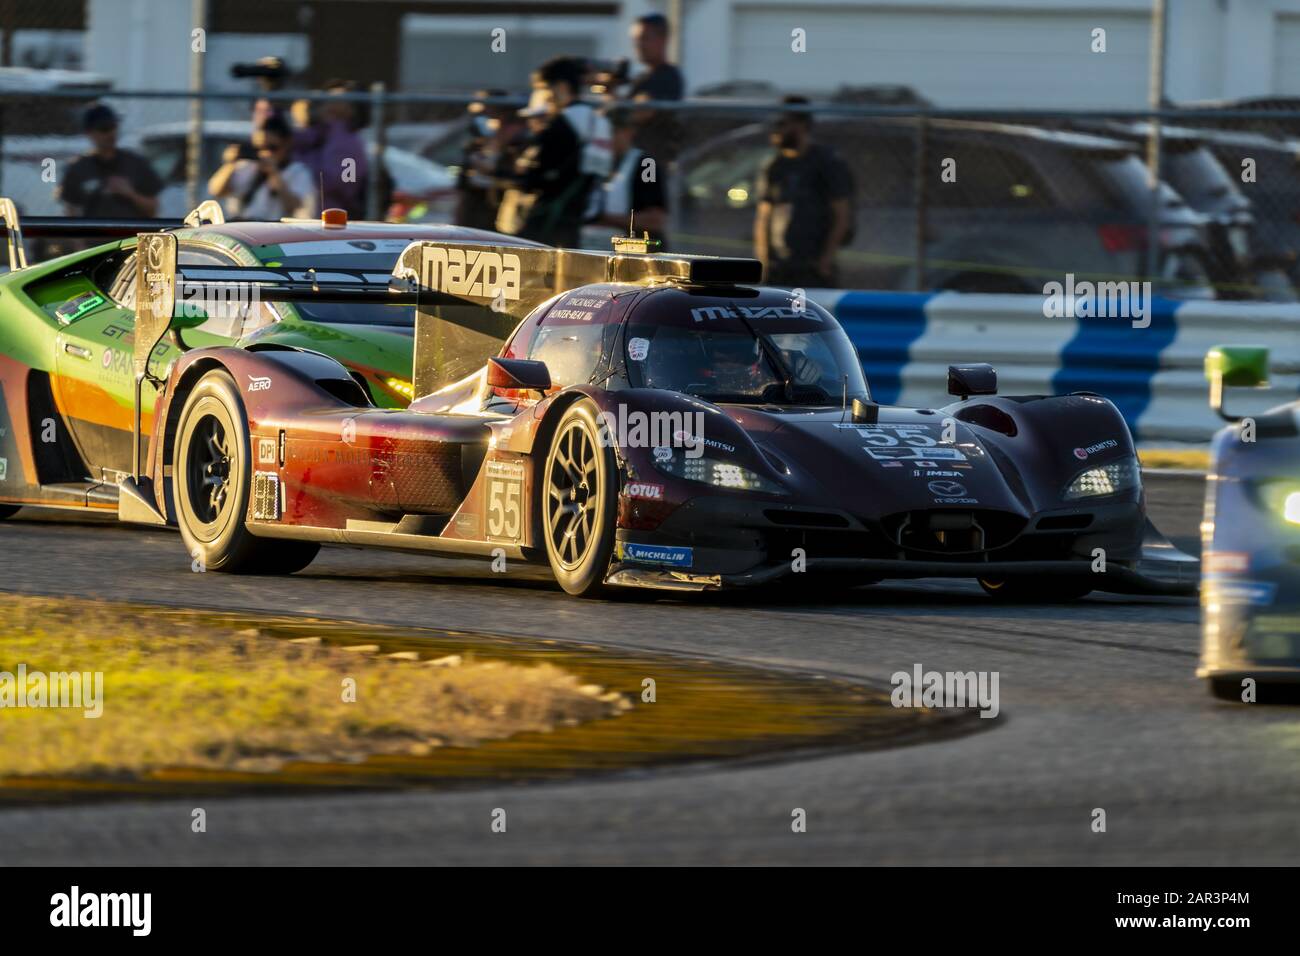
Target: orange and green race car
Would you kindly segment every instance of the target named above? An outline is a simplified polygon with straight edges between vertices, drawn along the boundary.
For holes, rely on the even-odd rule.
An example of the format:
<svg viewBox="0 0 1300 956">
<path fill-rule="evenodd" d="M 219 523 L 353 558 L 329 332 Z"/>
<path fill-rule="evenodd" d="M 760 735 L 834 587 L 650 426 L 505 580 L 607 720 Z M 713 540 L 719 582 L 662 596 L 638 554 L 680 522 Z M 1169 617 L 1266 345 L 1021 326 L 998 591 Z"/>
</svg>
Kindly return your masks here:
<svg viewBox="0 0 1300 956">
<path fill-rule="evenodd" d="M 280 276 L 386 287 L 398 255 L 414 240 L 452 240 L 533 245 L 510 237 L 448 225 L 348 222 L 332 209 L 320 220 L 227 223 L 207 204 L 184 222 L 29 219 L 20 223 L 10 202 L 0 198 L 0 222 L 8 231 L 10 271 L 0 276 L 0 519 L 25 506 L 115 511 L 120 479 L 131 472 L 135 374 L 132 364 L 137 232 L 170 227 L 178 239 L 179 262 L 190 270 L 264 267 Z M 332 357 L 345 366 L 377 407 L 404 407 L 411 399 L 413 306 L 378 302 L 270 302 L 234 290 L 210 302 L 210 289 L 185 305 L 209 316 L 205 322 L 184 332 L 184 342 L 162 341 L 153 359 L 163 368 L 185 348 L 221 345 L 304 348 Z M 23 232 L 28 236 L 113 238 L 110 242 L 27 266 Z M 153 392 L 146 389 L 141 413 L 146 430 L 152 418 Z"/>
</svg>

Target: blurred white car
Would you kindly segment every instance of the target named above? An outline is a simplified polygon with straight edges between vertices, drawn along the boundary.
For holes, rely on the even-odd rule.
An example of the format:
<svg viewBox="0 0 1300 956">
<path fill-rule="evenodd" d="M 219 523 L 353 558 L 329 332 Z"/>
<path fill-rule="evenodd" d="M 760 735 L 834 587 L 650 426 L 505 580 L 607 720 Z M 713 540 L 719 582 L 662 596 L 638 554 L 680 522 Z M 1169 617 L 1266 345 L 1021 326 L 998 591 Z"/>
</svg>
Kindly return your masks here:
<svg viewBox="0 0 1300 956">
<path fill-rule="evenodd" d="M 410 221 L 450 221 L 454 212 L 456 179 L 454 174 L 442 166 L 405 149 L 386 144 L 383 161 L 393 184 L 390 210 L 398 218 Z M 165 184 L 160 198 L 159 215 L 163 217 L 183 217 L 188 210 L 186 199 L 186 146 L 189 124 L 183 121 L 152 126 L 122 137 L 122 145 L 142 153 L 152 164 Z M 211 198 L 206 190 L 206 181 L 220 165 L 223 152 L 230 143 L 248 142 L 252 124 L 239 120 L 208 120 L 203 123 L 203 144 L 201 156 L 200 199 Z M 368 139 L 367 131 L 362 132 L 363 139 Z"/>
</svg>

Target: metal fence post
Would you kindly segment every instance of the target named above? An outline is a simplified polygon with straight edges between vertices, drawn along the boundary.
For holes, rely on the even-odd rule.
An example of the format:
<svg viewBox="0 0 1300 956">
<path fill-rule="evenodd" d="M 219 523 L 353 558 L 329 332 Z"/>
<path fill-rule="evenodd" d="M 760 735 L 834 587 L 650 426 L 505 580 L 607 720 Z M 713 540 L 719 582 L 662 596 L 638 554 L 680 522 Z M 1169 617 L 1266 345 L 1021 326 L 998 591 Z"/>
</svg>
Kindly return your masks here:
<svg viewBox="0 0 1300 956">
<path fill-rule="evenodd" d="M 928 195 L 928 114 L 922 110 L 917 116 L 916 148 L 914 153 L 915 169 L 915 291 L 923 291 L 927 288 L 926 271 L 926 230 Z"/>
<path fill-rule="evenodd" d="M 386 99 L 384 82 L 376 82 L 371 85 L 371 110 L 370 121 L 371 143 L 367 174 L 366 209 L 366 218 L 373 221 L 383 218 L 383 212 L 380 208 L 381 200 L 381 179 L 384 174 L 385 129 L 384 110 Z"/>
<path fill-rule="evenodd" d="M 192 50 L 190 66 L 190 93 L 189 128 L 187 136 L 186 179 L 187 208 L 193 210 L 199 203 L 200 180 L 202 173 L 202 156 L 204 109 L 204 53 Z M 192 0 L 191 15 L 193 29 L 202 29 L 206 35 L 207 21 L 207 0 Z"/>
<path fill-rule="evenodd" d="M 1160 263 L 1159 247 L 1161 164 L 1161 119 L 1158 113 L 1164 106 L 1164 64 L 1167 30 L 1165 0 L 1153 0 L 1150 55 L 1149 104 L 1152 112 L 1149 119 L 1147 151 L 1148 185 L 1150 192 L 1150 208 L 1146 249 L 1146 273 L 1153 283 L 1157 282 Z"/>
</svg>

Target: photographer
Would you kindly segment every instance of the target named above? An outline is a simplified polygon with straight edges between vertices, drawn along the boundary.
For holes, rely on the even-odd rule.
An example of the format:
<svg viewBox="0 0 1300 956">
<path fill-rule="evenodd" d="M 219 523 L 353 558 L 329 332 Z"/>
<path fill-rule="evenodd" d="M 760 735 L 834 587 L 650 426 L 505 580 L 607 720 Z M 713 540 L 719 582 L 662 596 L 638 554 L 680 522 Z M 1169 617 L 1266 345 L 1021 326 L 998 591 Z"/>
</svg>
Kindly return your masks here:
<svg viewBox="0 0 1300 956">
<path fill-rule="evenodd" d="M 466 146 L 457 183 L 458 197 L 456 219 L 458 225 L 488 230 L 494 229 L 504 190 L 503 181 L 511 175 L 518 159 L 527 143 L 527 127 L 513 108 L 483 102 L 488 99 L 507 96 L 506 91 L 493 89 L 480 92 L 467 108 L 471 118 L 471 136 Z"/>
<path fill-rule="evenodd" d="M 576 247 L 580 240 L 580 230 L 592 188 L 609 174 L 612 164 L 609 123 L 595 108 L 577 99 L 586 73 L 586 63 L 573 57 L 556 57 L 544 64 L 533 76 L 533 93 L 528 107 L 519 113 L 529 120 L 534 131 L 515 168 L 515 187 L 507 192 L 497 222 L 498 230 L 556 246 Z"/>
<path fill-rule="evenodd" d="M 210 179 L 208 189 L 212 195 L 221 199 L 229 217 L 247 220 L 274 221 L 284 218 L 314 218 L 319 212 L 315 198 L 316 186 L 312 172 L 302 163 L 291 159 L 291 132 L 282 118 L 270 116 L 252 139 L 257 152 L 257 160 L 240 158 L 237 144 L 227 148 L 223 164 Z"/>
</svg>

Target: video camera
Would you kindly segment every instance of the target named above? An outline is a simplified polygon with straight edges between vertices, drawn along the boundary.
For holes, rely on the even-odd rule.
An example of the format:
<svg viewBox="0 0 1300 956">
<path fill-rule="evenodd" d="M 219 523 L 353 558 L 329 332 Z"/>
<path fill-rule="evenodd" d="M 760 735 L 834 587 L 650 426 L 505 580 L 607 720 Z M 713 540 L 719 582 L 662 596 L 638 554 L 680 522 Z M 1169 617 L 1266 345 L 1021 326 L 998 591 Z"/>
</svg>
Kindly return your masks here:
<svg viewBox="0 0 1300 956">
<path fill-rule="evenodd" d="M 628 84 L 630 80 L 630 64 L 627 58 L 610 60 L 594 59 L 587 61 L 587 70 L 588 82 L 593 93 L 600 95 L 606 94 L 617 96 L 619 88 Z"/>
<path fill-rule="evenodd" d="M 273 86 L 281 83 L 290 76 L 291 71 L 282 59 L 278 57 L 271 56 L 262 58 L 252 63 L 235 63 L 230 68 L 230 77 L 240 79 L 249 78 L 258 79 L 264 86 Z"/>
</svg>

